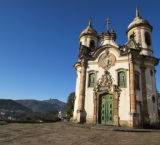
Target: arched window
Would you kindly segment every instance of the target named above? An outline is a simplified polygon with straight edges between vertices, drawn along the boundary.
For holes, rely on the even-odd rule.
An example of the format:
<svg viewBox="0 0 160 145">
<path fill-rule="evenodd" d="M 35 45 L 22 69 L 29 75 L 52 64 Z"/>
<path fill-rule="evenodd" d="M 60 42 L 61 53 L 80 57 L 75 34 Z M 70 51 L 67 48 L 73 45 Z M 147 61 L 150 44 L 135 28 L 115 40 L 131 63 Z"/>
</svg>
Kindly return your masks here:
<svg viewBox="0 0 160 145">
<path fill-rule="evenodd" d="M 90 48 L 94 49 L 95 48 L 95 44 L 94 40 L 91 40 L 90 43 Z"/>
<path fill-rule="evenodd" d="M 135 89 L 139 90 L 140 88 L 139 79 L 139 75 L 137 74 L 135 74 Z"/>
<path fill-rule="evenodd" d="M 124 71 L 122 71 L 118 73 L 118 86 L 123 87 L 127 86 L 126 85 L 126 76 Z"/>
<path fill-rule="evenodd" d="M 150 71 L 151 76 L 153 76 L 153 72 L 151 68 Z"/>
<path fill-rule="evenodd" d="M 152 98 L 152 102 L 155 103 L 155 96 L 153 94 Z"/>
<path fill-rule="evenodd" d="M 90 87 L 94 87 L 95 83 L 95 73 L 90 73 L 89 76 L 89 81 L 88 86 Z"/>
<path fill-rule="evenodd" d="M 151 44 L 151 40 L 149 32 L 146 31 L 144 34 L 145 38 L 145 42 L 149 47 Z"/>
</svg>

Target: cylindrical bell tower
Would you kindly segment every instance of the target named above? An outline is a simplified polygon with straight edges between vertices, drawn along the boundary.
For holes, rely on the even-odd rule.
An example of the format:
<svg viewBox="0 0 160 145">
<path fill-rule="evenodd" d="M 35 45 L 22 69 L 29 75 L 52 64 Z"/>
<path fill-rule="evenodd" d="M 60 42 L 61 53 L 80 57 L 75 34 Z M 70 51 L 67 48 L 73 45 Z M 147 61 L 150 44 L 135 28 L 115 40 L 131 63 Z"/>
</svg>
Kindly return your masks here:
<svg viewBox="0 0 160 145">
<path fill-rule="evenodd" d="M 138 11 L 138 8 L 136 8 L 136 16 L 134 20 L 130 23 L 127 29 L 126 33 L 128 37 L 128 41 L 130 39 L 132 34 L 135 33 L 135 38 L 136 42 L 140 44 L 141 50 L 140 54 L 150 56 L 154 55 L 153 54 L 152 44 L 151 33 L 153 28 L 148 21 L 141 18 Z"/>
<path fill-rule="evenodd" d="M 90 17 L 89 24 L 86 29 L 84 29 L 81 33 L 79 37 L 80 45 L 82 45 L 92 48 L 90 49 L 95 49 L 98 45 L 99 37 L 96 30 L 94 30 L 94 28 L 92 26 L 92 21 Z"/>
</svg>

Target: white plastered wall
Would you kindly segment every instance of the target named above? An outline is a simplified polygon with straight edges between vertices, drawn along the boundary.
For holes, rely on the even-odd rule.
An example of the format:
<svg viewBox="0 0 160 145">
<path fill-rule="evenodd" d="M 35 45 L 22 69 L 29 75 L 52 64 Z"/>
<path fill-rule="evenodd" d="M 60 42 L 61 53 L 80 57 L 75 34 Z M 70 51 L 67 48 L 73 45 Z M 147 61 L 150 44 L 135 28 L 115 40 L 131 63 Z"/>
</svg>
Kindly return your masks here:
<svg viewBox="0 0 160 145">
<path fill-rule="evenodd" d="M 74 111 L 73 115 L 74 119 L 75 119 L 77 115 L 78 105 L 79 95 L 79 91 L 80 77 L 80 69 L 81 68 L 77 69 L 77 73 L 76 84 L 75 96 L 76 96 L 74 107 Z"/>
<path fill-rule="evenodd" d="M 96 41 L 98 41 L 96 37 L 90 36 L 85 36 L 81 37 L 80 41 L 82 45 L 89 47 L 90 46 L 90 42 L 92 39 L 95 43 L 95 47 L 97 47 L 98 42 Z"/>
<path fill-rule="evenodd" d="M 116 61 L 115 65 L 110 68 L 109 71 L 112 76 L 113 80 L 113 84 L 118 84 L 118 74 L 117 70 L 121 68 L 122 69 L 126 69 L 127 71 L 126 70 L 127 83 L 127 87 L 125 88 L 121 88 L 122 91 L 120 96 L 119 103 L 119 112 L 120 120 L 127 121 L 131 120 L 130 119 L 130 114 L 129 116 L 130 110 L 130 105 L 129 88 L 129 75 L 128 66 L 127 57 L 119 57 L 119 53 L 113 48 L 111 48 L 109 49 L 110 53 L 111 53 L 115 55 L 117 61 Z M 88 73 L 87 73 L 86 80 L 86 88 L 85 101 L 85 105 L 86 117 L 89 118 L 93 118 L 93 110 L 94 105 L 93 94 L 93 88 L 89 88 L 88 85 Z M 97 80 L 103 76 L 105 70 L 101 67 L 98 66 L 98 61 L 100 56 L 105 53 L 105 50 L 104 50 L 95 61 L 89 61 L 88 64 L 87 72 L 89 71 L 93 70 L 98 71 L 97 73 L 96 80 Z M 124 60 L 126 61 L 123 61 Z"/>
<path fill-rule="evenodd" d="M 154 71 L 152 68 L 153 74 L 153 76 L 151 76 L 151 72 L 150 74 L 151 68 L 146 68 L 145 72 L 146 78 L 146 84 L 147 98 L 148 112 L 150 120 L 150 123 L 153 124 L 158 122 L 158 114 L 157 101 L 156 97 L 157 95 L 155 83 L 155 76 Z M 155 103 L 153 103 L 152 98 L 153 94 L 155 98 Z M 150 64 L 151 66 L 153 65 L 151 64 Z"/>
<path fill-rule="evenodd" d="M 152 50 L 152 39 L 151 40 L 152 36 L 151 38 L 151 33 L 149 29 L 143 27 L 141 30 L 141 34 L 142 46 L 140 47 L 144 48 L 141 52 L 141 54 L 151 56 L 153 55 L 151 51 L 145 50 L 145 48 Z M 148 32 L 150 35 L 151 43 L 150 47 L 149 45 L 148 47 L 145 41 L 145 32 Z"/>
</svg>

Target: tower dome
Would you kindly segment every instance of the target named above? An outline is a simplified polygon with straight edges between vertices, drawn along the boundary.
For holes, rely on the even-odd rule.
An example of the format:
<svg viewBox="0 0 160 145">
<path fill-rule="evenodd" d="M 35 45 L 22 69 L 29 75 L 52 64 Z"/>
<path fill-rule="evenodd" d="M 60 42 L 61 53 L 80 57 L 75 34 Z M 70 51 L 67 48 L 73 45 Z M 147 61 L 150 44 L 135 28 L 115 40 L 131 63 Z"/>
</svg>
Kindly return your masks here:
<svg viewBox="0 0 160 145">
<path fill-rule="evenodd" d="M 89 23 L 86 29 L 84 29 L 81 33 L 79 37 L 79 40 L 82 46 L 83 45 L 89 47 L 91 47 L 93 50 L 98 44 L 99 37 L 97 31 L 95 30 L 94 29 L 92 25 L 92 20 L 90 17 Z"/>
<path fill-rule="evenodd" d="M 131 29 L 138 26 L 144 26 L 142 25 L 148 26 L 151 30 L 152 32 L 153 27 L 151 26 L 149 22 L 141 17 L 140 16 L 138 10 L 138 8 L 136 8 L 136 16 L 132 22 L 128 25 L 127 32 Z"/>
<path fill-rule="evenodd" d="M 81 33 L 79 37 L 79 40 L 82 36 L 87 35 L 91 35 L 98 36 L 97 31 L 93 29 L 95 28 L 92 27 L 92 19 L 90 17 L 89 24 L 86 29 L 84 29 Z"/>
</svg>

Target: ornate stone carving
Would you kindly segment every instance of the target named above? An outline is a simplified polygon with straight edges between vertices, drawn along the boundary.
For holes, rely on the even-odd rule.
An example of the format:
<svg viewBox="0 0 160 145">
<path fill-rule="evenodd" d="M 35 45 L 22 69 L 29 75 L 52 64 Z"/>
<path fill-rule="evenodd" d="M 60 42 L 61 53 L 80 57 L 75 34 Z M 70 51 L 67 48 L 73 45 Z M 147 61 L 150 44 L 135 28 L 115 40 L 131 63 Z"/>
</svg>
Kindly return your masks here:
<svg viewBox="0 0 160 145">
<path fill-rule="evenodd" d="M 79 56 L 78 57 L 88 56 L 91 51 L 91 48 L 88 47 L 83 45 L 80 45 L 79 52 Z"/>
<path fill-rule="evenodd" d="M 141 48 L 140 49 L 140 44 L 136 42 L 135 38 L 131 38 L 125 45 L 126 48 L 131 49 L 129 48 L 134 49 L 140 50 Z"/>
<path fill-rule="evenodd" d="M 111 91 L 112 83 L 113 85 L 113 80 L 109 72 L 107 70 L 106 72 L 105 70 L 104 75 L 102 75 L 102 78 L 101 78 L 97 81 L 95 86 L 93 90 L 95 92 L 99 92 L 103 91 L 107 92 Z"/>
<path fill-rule="evenodd" d="M 108 71 L 104 71 L 104 73 L 101 78 L 97 81 L 95 86 L 93 90 L 94 91 L 93 95 L 94 101 L 94 110 L 93 123 L 97 124 L 96 123 L 98 122 L 97 118 L 98 120 L 98 107 L 97 109 L 98 94 L 103 93 L 110 93 L 112 90 L 111 90 L 113 86 L 113 92 L 114 91 L 116 92 L 115 96 L 116 94 L 116 98 L 114 99 L 114 103 L 116 107 L 116 111 L 113 112 L 115 112 L 114 115 L 114 125 L 116 126 L 120 126 L 119 121 L 119 115 L 118 111 L 119 105 L 119 99 L 121 91 L 121 90 L 117 85 L 113 85 L 113 79 L 109 72 Z"/>
<path fill-rule="evenodd" d="M 106 49 L 105 54 L 102 55 L 99 60 L 99 67 L 100 65 L 103 69 L 107 70 L 110 69 L 111 66 L 115 64 L 115 60 L 116 60 L 114 55 L 109 53 L 109 50 L 107 50 Z"/>
<path fill-rule="evenodd" d="M 128 54 L 128 50 L 129 50 L 127 46 L 120 46 L 119 48 L 121 55 L 125 55 Z"/>
<path fill-rule="evenodd" d="M 116 85 L 114 85 L 114 91 L 117 92 L 116 99 L 119 99 L 120 95 L 122 90 Z"/>
</svg>

